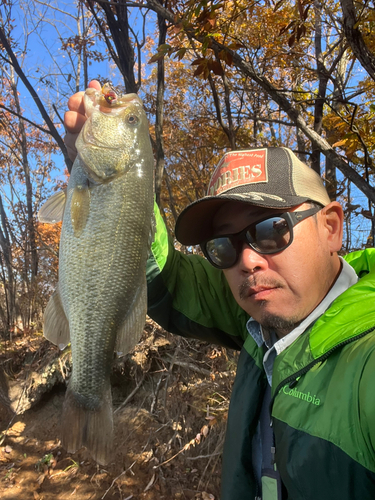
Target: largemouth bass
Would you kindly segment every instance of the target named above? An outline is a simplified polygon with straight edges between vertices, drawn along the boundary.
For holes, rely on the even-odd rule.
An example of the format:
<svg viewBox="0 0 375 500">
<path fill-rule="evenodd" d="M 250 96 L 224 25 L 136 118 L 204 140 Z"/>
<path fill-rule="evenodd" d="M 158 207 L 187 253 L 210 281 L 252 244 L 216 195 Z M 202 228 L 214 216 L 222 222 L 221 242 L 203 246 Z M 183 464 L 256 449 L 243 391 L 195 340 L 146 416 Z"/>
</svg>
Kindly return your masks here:
<svg viewBox="0 0 375 500">
<path fill-rule="evenodd" d="M 41 222 L 56 222 L 64 210 L 59 252 L 59 283 L 46 308 L 44 319 L 44 336 L 61 348 L 71 342 L 72 358 L 72 371 L 65 399 L 62 418 L 62 444 L 71 453 L 85 446 L 98 463 L 105 464 L 109 462 L 112 446 L 113 423 L 110 373 L 115 351 L 125 354 L 138 342 L 144 328 L 147 302 L 145 268 L 152 237 L 153 199 L 153 158 L 147 120 L 141 101 L 134 93 L 119 98 L 87 88 L 84 98 L 87 120 L 76 142 L 78 156 L 74 163 L 66 192 L 57 193 L 45 203 L 38 214 Z"/>
</svg>

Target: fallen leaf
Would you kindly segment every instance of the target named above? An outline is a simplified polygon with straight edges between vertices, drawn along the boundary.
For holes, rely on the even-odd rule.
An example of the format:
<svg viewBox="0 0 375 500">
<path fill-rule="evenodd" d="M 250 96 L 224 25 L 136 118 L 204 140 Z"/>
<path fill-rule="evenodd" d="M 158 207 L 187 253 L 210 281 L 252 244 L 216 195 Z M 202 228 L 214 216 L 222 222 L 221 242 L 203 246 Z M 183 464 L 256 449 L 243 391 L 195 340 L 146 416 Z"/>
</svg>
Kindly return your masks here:
<svg viewBox="0 0 375 500">
<path fill-rule="evenodd" d="M 201 430 L 201 434 L 202 433 L 204 437 L 208 437 L 207 436 L 209 432 L 209 429 L 207 425 L 204 425 Z"/>
<path fill-rule="evenodd" d="M 46 473 L 44 473 L 40 475 L 37 479 L 37 482 L 40 486 L 43 483 L 46 477 Z"/>
<path fill-rule="evenodd" d="M 210 494 L 206 492 L 202 492 L 202 500 L 215 500 L 215 499 L 214 495 Z"/>
</svg>

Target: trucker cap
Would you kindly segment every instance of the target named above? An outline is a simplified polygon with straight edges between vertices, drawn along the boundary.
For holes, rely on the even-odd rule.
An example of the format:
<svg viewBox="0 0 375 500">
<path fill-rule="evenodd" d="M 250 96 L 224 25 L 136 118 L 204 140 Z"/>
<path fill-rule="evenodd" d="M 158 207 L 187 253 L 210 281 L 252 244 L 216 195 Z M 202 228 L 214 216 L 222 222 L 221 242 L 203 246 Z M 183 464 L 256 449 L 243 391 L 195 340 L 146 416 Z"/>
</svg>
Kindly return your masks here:
<svg viewBox="0 0 375 500">
<path fill-rule="evenodd" d="M 194 245 L 199 244 L 213 236 L 212 220 L 218 209 L 228 201 L 240 201 L 258 207 L 277 209 L 291 208 L 307 201 L 315 202 L 323 206 L 329 204 L 330 200 L 321 178 L 317 173 L 301 161 L 290 149 L 282 147 L 274 147 L 245 150 L 235 150 L 226 153 L 217 166 L 211 178 L 206 196 L 192 203 L 183 210 L 177 219 L 175 233 L 178 240 L 185 245 Z"/>
</svg>

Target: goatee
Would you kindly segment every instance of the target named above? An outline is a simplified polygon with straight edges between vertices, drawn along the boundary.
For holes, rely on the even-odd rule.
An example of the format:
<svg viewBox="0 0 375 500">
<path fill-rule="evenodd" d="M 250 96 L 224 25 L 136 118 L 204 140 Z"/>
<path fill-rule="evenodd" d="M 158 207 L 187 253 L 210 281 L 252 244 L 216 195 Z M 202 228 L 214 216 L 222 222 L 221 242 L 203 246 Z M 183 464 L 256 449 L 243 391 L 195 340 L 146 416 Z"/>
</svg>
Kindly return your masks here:
<svg viewBox="0 0 375 500">
<path fill-rule="evenodd" d="M 262 306 L 267 305 L 267 300 L 259 301 L 261 318 L 260 318 L 259 322 L 264 330 L 269 331 L 274 331 L 277 337 L 279 338 L 283 337 L 289 333 L 301 323 L 301 319 L 295 316 L 287 318 L 277 315 L 262 311 Z M 252 275 L 245 280 L 239 287 L 239 296 L 242 301 L 249 297 L 250 289 L 255 287 L 278 288 L 284 288 L 284 284 L 280 281 L 271 278 L 257 277 L 257 275 Z"/>
</svg>

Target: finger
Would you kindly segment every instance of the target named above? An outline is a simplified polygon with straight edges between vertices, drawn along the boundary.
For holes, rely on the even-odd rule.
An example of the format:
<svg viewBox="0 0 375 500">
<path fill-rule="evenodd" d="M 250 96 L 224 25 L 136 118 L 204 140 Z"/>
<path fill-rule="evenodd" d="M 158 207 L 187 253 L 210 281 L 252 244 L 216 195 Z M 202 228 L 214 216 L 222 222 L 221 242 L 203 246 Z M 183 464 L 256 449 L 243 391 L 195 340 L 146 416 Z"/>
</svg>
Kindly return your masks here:
<svg viewBox="0 0 375 500">
<path fill-rule="evenodd" d="M 88 87 L 89 88 L 95 88 L 97 90 L 101 90 L 101 86 L 99 82 L 100 81 L 94 80 L 93 80 L 89 82 Z"/>
<path fill-rule="evenodd" d="M 86 120 L 86 118 L 84 114 L 84 107 L 83 109 L 83 114 L 73 111 L 67 111 L 64 116 L 64 125 L 66 129 L 66 131 L 72 134 L 76 134 L 79 133 L 83 126 Z"/>
<path fill-rule="evenodd" d="M 84 92 L 82 91 L 76 93 L 68 99 L 68 107 L 70 111 L 74 111 L 79 113 L 83 115 L 85 114 L 84 104 L 83 100 Z M 89 88 L 93 88 L 100 91 L 101 87 L 100 83 L 96 80 L 92 80 L 88 85 Z"/>
<path fill-rule="evenodd" d="M 70 111 L 78 112 L 79 113 L 83 115 L 85 114 L 83 98 L 84 94 L 84 92 L 78 92 L 69 98 L 68 103 L 68 107 Z"/>
</svg>

